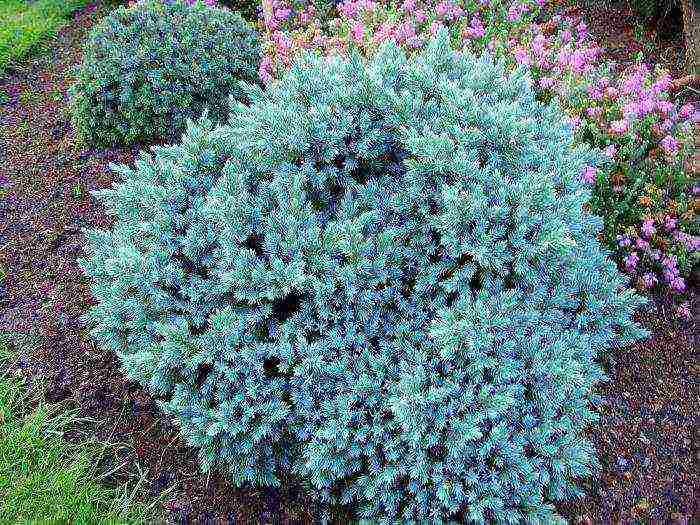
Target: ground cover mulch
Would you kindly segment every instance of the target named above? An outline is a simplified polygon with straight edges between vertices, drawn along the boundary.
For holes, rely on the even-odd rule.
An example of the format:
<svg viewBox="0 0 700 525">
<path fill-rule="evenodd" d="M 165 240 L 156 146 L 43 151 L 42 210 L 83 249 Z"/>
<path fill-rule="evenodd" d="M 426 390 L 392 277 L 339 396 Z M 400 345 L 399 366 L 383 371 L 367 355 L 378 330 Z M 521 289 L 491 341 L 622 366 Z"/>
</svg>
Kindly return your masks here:
<svg viewBox="0 0 700 525">
<path fill-rule="evenodd" d="M 645 62 L 651 67 L 659 66 L 665 69 L 675 78 L 684 76 L 685 51 L 682 31 L 683 25 L 680 7 L 669 11 L 663 18 L 646 21 L 641 19 L 632 7 L 633 2 L 623 0 L 615 1 L 584 1 L 576 3 L 570 12 L 584 17 L 595 39 L 606 51 L 605 56 L 623 66 L 631 65 L 637 60 L 637 56 L 641 53 Z"/>
<path fill-rule="evenodd" d="M 48 401 L 65 401 L 77 407 L 81 414 L 101 422 L 94 429 L 99 438 L 120 440 L 128 444 L 113 461 L 145 470 L 150 496 L 163 496 L 164 517 L 170 522 L 225 523 L 313 523 L 319 515 L 296 484 L 288 484 L 281 490 L 237 489 L 220 477 L 200 474 L 195 452 L 179 440 L 176 427 L 164 418 L 146 392 L 124 379 L 115 356 L 101 350 L 90 340 L 81 318 L 92 300 L 77 264 L 83 245 L 82 229 L 109 225 L 108 219 L 88 191 L 109 186 L 113 180 L 108 163 L 132 163 L 138 148 L 96 150 L 77 145 L 67 112 L 67 92 L 72 66 L 79 61 L 81 39 L 104 9 L 93 3 L 76 14 L 70 26 L 63 30 L 48 53 L 31 61 L 26 68 L 0 80 L 0 126 L 0 266 L 7 274 L 0 286 L 0 332 L 10 334 L 18 356 L 13 371 L 44 387 Z M 596 477 L 583 483 L 587 496 L 559 508 L 572 523 L 674 523 L 679 525 L 700 522 L 698 471 L 700 461 L 699 398 L 700 368 L 697 324 L 676 322 L 651 304 L 640 313 L 640 320 L 653 334 L 648 340 L 616 353 L 615 362 L 609 366 L 611 380 L 599 390 L 605 400 L 600 409 L 600 423 L 590 431 L 603 467 Z"/>
</svg>

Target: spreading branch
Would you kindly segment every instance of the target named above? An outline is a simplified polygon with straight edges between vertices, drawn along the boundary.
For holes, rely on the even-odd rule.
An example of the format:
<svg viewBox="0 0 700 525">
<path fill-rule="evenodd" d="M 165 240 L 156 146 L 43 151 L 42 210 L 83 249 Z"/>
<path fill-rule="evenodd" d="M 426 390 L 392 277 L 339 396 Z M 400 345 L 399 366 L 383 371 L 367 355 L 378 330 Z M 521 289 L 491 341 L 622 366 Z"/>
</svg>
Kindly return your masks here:
<svg viewBox="0 0 700 525">
<path fill-rule="evenodd" d="M 688 75 L 677 79 L 672 82 L 671 87 L 671 91 L 678 91 L 683 88 L 688 87 L 700 87 L 700 75 L 696 74 L 694 75 Z"/>
</svg>

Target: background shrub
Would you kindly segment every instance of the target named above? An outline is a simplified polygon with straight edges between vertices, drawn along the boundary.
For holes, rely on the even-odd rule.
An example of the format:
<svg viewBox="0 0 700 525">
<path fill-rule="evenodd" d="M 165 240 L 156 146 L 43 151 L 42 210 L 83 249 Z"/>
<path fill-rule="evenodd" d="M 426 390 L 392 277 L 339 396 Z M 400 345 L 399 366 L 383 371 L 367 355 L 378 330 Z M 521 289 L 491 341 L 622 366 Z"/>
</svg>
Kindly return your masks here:
<svg viewBox="0 0 700 525">
<path fill-rule="evenodd" d="M 370 61 L 310 58 L 264 91 L 251 92 L 252 106 L 237 105 L 228 126 L 213 128 L 206 122 L 188 128 L 181 145 L 155 149 L 132 168 L 120 167 L 124 182 L 99 193 L 116 220 L 113 230 L 91 232 L 85 268 L 98 302 L 90 314 L 97 340 L 118 352 L 129 376 L 145 384 L 182 426 L 183 435 L 198 448 L 205 468 L 225 468 L 236 483 L 277 484 L 284 470 L 306 478 L 322 500 L 349 504 L 363 517 L 381 521 L 459 518 L 479 522 L 551 522 L 557 519 L 552 502 L 577 494 L 575 479 L 589 474 L 597 461 L 583 430 L 594 420 L 592 387 L 604 377 L 595 356 L 643 335 L 629 317 L 640 301 L 595 240 L 602 221 L 585 210 L 590 191 L 580 178 L 599 156 L 586 146 L 574 146 L 571 129 L 556 106 L 538 103 L 522 68 L 507 74 L 505 65 L 452 52 L 445 33 L 410 60 L 391 43 Z"/>
<path fill-rule="evenodd" d="M 672 11 L 674 7 L 680 7 L 680 0 L 629 0 L 630 5 L 640 14 L 644 17 L 647 18 L 663 17 L 667 15 Z"/>
<path fill-rule="evenodd" d="M 233 10 L 240 12 L 246 20 L 253 21 L 257 20 L 261 4 L 259 0 L 220 0 L 221 4 Z"/>
<path fill-rule="evenodd" d="M 254 82 L 259 58 L 259 39 L 255 32 L 237 13 L 197 3 L 191 6 L 181 1 L 166 3 L 155 0 L 140 2 L 129 8 L 118 8 L 92 31 L 86 43 L 84 58 L 72 90 L 73 120 L 80 134 L 93 143 L 108 145 L 146 140 L 171 140 L 183 130 L 187 119 L 199 116 L 205 107 L 213 118 L 223 120 L 226 116 L 230 97 L 241 98 L 240 81 Z"/>
</svg>

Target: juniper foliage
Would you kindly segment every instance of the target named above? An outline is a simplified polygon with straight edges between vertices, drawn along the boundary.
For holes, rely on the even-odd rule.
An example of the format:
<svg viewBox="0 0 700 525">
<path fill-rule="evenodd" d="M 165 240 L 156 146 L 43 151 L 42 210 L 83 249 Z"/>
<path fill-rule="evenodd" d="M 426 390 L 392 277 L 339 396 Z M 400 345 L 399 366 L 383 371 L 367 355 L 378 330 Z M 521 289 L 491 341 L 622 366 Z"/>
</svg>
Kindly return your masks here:
<svg viewBox="0 0 700 525">
<path fill-rule="evenodd" d="M 144 141 L 174 140 L 183 132 L 187 119 L 198 118 L 206 108 L 211 118 L 226 120 L 230 96 L 239 99 L 243 96 L 238 82 L 256 82 L 260 50 L 259 38 L 256 32 L 239 14 L 223 8 L 209 7 L 200 2 L 144 0 L 130 7 L 119 7 L 101 21 L 91 32 L 85 43 L 83 60 L 77 70 L 76 82 L 71 88 L 71 107 L 73 121 L 80 135 L 90 143 L 109 146 Z"/>
<path fill-rule="evenodd" d="M 579 179 L 583 168 L 597 161 L 598 153 L 572 143 L 572 132 L 557 106 L 537 103 L 524 70 L 508 73 L 502 64 L 452 51 L 445 32 L 411 60 L 389 44 L 371 61 L 306 58 L 266 91 L 250 88 L 251 105 L 236 104 L 227 126 L 191 125 L 179 145 L 155 149 L 130 168 L 118 167 L 124 181 L 99 194 L 115 218 L 114 229 L 91 232 L 84 267 L 98 302 L 90 314 L 97 340 L 118 353 L 128 375 L 146 385 L 181 426 L 183 435 L 199 449 L 204 468 L 224 468 L 236 483 L 277 484 L 285 471 L 306 478 L 321 500 L 350 505 L 371 521 L 459 519 L 470 522 L 556 522 L 553 502 L 577 495 L 576 479 L 592 474 L 596 453 L 583 432 L 595 419 L 593 386 L 604 378 L 597 356 L 644 335 L 629 317 L 640 302 L 596 240 L 602 222 L 586 210 L 589 192 Z"/>
</svg>

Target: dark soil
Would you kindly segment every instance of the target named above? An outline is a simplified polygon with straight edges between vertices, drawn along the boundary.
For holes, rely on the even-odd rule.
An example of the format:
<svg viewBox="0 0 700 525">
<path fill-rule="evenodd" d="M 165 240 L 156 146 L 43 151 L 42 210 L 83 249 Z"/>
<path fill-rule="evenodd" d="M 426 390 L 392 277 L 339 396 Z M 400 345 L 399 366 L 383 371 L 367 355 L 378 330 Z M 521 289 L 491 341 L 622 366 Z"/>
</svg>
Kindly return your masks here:
<svg viewBox="0 0 700 525">
<path fill-rule="evenodd" d="M 643 20 L 631 6 L 635 3 L 624 0 L 605 0 L 576 2 L 577 6 L 570 12 L 583 16 L 588 23 L 591 32 L 595 39 L 606 51 L 606 57 L 624 66 L 635 62 L 639 53 L 644 57 L 644 61 L 651 67 L 658 66 L 667 70 L 674 78 L 683 76 L 685 53 L 682 31 L 682 19 L 680 8 L 669 11 L 662 19 Z"/>
<path fill-rule="evenodd" d="M 114 460 L 140 466 L 147 474 L 150 494 L 156 496 L 169 489 L 163 507 L 168 521 L 208 523 L 312 523 L 319 515 L 301 491 L 289 486 L 280 491 L 235 488 L 220 477 L 200 474 L 195 452 L 178 438 L 176 427 L 163 417 L 146 391 L 124 379 L 115 356 L 98 349 L 88 336 L 81 318 L 92 300 L 77 263 L 83 244 L 82 229 L 109 225 L 107 217 L 88 192 L 109 186 L 113 178 L 107 167 L 110 162 L 131 163 L 138 148 L 97 150 L 77 146 L 67 113 L 67 94 L 71 67 L 79 61 L 81 37 L 101 13 L 95 4 L 77 13 L 71 25 L 59 35 L 51 51 L 32 61 L 26 68 L 0 81 L 0 90 L 8 95 L 0 105 L 0 241 L 0 265 L 8 275 L 0 285 L 0 332 L 11 334 L 18 354 L 15 370 L 44 388 L 48 401 L 66 401 L 79 408 L 81 414 L 101 422 L 95 431 L 100 439 L 113 438 L 130 445 L 124 456 Z M 654 333 L 649 340 L 619 352 L 610 372 L 611 381 L 599 390 L 605 399 L 599 425 L 590 430 L 603 467 L 594 479 L 583 483 L 587 496 L 560 509 L 574 523 L 692 523 L 698 516 L 699 419 L 698 385 L 700 372 L 697 325 L 678 325 L 649 307 L 640 320 Z"/>
</svg>

